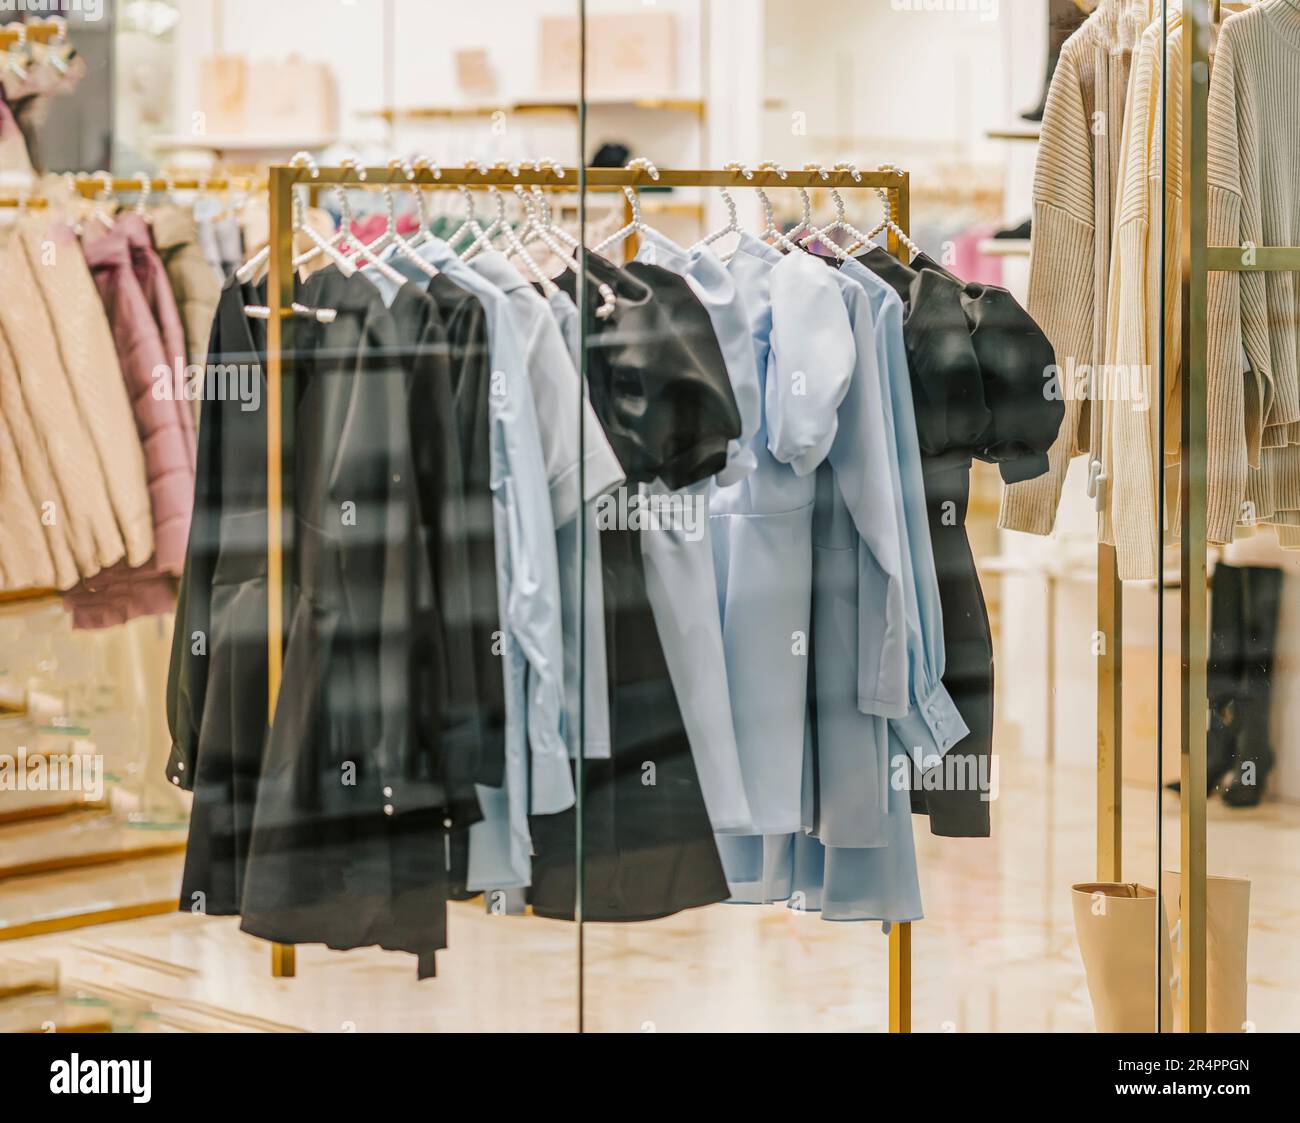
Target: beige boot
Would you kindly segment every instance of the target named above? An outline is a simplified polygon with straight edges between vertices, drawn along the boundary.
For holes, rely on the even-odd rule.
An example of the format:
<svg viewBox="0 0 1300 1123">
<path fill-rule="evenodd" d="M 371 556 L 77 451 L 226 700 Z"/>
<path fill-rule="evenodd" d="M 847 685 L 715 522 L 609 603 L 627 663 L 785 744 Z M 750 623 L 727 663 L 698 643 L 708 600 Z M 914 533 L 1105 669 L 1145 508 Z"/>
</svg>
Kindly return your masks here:
<svg viewBox="0 0 1300 1123">
<path fill-rule="evenodd" d="M 1087 979 L 1098 1032 L 1154 1032 L 1157 1024 L 1157 985 L 1156 964 L 1157 912 L 1155 890 L 1135 884 L 1106 882 L 1077 884 L 1071 888 L 1076 931 Z M 1159 1025 L 1162 1032 L 1171 1029 L 1169 932 L 1161 916 L 1159 933 L 1163 959 L 1161 977 L 1164 981 L 1164 1000 L 1159 1003 Z"/>
<path fill-rule="evenodd" d="M 1206 881 L 1206 1027 L 1208 1032 L 1221 1033 L 1245 1032 L 1247 1020 L 1247 965 L 1250 883 L 1248 879 L 1208 875 Z M 1166 911 L 1177 948 L 1181 934 L 1181 876 L 1179 872 L 1165 870 L 1162 877 Z M 1175 1027 L 1181 1030 L 1181 1006 Z"/>
</svg>

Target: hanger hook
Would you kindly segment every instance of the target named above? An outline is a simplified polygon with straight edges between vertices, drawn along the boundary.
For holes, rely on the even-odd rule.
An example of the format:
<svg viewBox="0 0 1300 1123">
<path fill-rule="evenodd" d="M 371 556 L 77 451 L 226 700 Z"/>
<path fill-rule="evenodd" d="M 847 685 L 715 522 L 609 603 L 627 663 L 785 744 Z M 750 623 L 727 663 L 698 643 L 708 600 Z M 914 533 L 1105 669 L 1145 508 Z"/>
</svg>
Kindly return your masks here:
<svg viewBox="0 0 1300 1123">
<path fill-rule="evenodd" d="M 627 162 L 623 168 L 627 171 L 642 171 L 649 175 L 651 179 L 656 181 L 660 178 L 658 170 L 652 161 L 644 157 L 637 157 Z M 623 191 L 632 209 L 634 226 L 639 230 L 643 225 L 639 194 L 633 186 L 624 186 Z"/>
<path fill-rule="evenodd" d="M 426 170 L 430 171 L 434 180 L 441 180 L 442 174 L 441 166 L 436 162 L 424 156 L 420 156 L 416 158 L 411 166 L 415 171 Z"/>
<path fill-rule="evenodd" d="M 291 157 L 288 165 L 293 168 L 297 168 L 308 167 L 312 179 L 319 178 L 320 172 L 315 160 L 310 153 L 304 150 L 300 150 Z"/>
<path fill-rule="evenodd" d="M 402 171 L 408 183 L 416 213 L 417 221 L 421 229 L 425 226 L 426 222 L 423 194 L 418 185 L 413 182 L 416 177 L 415 167 L 410 161 L 400 158 L 396 158 L 389 161 L 388 168 Z"/>
<path fill-rule="evenodd" d="M 135 177 L 140 187 L 140 192 L 135 211 L 142 217 L 146 217 L 146 205 L 152 193 L 152 182 L 150 178 L 144 171 L 136 173 Z"/>
<path fill-rule="evenodd" d="M 336 186 L 336 195 L 339 201 L 342 223 L 342 229 L 350 236 L 353 223 L 353 216 L 347 196 L 346 184 L 341 183 Z M 359 182 L 366 183 L 367 176 L 364 164 L 356 156 L 350 156 L 340 159 L 340 166 L 355 172 Z"/>
<path fill-rule="evenodd" d="M 289 167 L 294 168 L 308 168 L 311 179 L 318 179 L 320 174 L 318 165 L 312 155 L 304 150 L 299 150 L 289 159 Z M 294 226 L 302 226 L 305 220 L 305 203 L 300 192 L 294 190 L 292 194 L 292 220 Z"/>
</svg>

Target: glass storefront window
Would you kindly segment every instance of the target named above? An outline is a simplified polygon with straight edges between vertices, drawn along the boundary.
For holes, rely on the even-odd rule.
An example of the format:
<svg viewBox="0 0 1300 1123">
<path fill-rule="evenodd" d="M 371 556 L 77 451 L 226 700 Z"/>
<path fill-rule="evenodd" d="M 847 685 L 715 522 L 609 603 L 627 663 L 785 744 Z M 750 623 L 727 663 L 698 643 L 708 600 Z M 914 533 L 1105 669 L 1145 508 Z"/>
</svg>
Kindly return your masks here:
<svg viewBox="0 0 1300 1123">
<path fill-rule="evenodd" d="M 405 0 L 97 0 L 56 19 L 0 9 L 0 708 L 0 1025 L 141 1030 L 1082 1032 L 1292 1029 L 1294 768 L 1288 757 L 1289 451 L 1297 422 L 1290 102 L 1260 93 L 1300 85 L 1300 15 L 1294 2 L 774 0 L 488 0 L 470 7 Z"/>
</svg>

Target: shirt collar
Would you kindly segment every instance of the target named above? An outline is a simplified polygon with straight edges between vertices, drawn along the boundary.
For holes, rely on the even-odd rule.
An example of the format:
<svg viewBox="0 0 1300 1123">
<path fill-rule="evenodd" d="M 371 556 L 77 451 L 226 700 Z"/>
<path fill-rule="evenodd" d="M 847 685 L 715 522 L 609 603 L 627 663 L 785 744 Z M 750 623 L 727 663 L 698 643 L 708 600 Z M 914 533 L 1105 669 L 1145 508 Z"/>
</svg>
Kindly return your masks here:
<svg viewBox="0 0 1300 1123">
<path fill-rule="evenodd" d="M 641 232 L 642 248 L 638 254 L 638 260 L 664 266 L 679 271 L 688 264 L 691 256 L 687 250 L 665 235 L 651 228 L 646 228 Z M 648 252 L 654 257 L 647 257 Z"/>
<path fill-rule="evenodd" d="M 774 264 L 780 262 L 784 256 L 778 250 L 757 238 L 748 232 L 741 233 L 736 252 L 747 254 L 760 260 Z"/>
<path fill-rule="evenodd" d="M 502 253 L 495 250 L 487 250 L 472 258 L 469 264 L 482 276 L 502 291 L 507 293 L 523 288 L 533 291 L 530 284 Z"/>
</svg>

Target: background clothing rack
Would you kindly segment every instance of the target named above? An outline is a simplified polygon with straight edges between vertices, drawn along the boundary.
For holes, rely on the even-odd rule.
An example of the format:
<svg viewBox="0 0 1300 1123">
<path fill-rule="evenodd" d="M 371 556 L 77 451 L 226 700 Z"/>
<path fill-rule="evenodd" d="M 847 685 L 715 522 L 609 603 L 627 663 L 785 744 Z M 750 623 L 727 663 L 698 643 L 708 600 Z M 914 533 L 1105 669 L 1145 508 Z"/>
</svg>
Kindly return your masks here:
<svg viewBox="0 0 1300 1123">
<path fill-rule="evenodd" d="M 285 495 L 293 495 L 292 357 L 294 350 L 293 192 L 296 187 L 346 186 L 350 188 L 535 186 L 584 191 L 647 187 L 675 187 L 884 189 L 888 194 L 892 217 L 906 235 L 910 220 L 910 182 L 908 173 L 891 168 L 865 171 L 799 171 L 660 168 L 655 176 L 642 169 L 583 168 L 476 168 L 416 169 L 412 177 L 403 169 L 388 167 L 357 168 L 344 166 L 300 167 L 274 164 L 269 170 L 269 245 L 267 366 L 268 510 L 268 716 L 273 720 L 282 672 L 287 588 L 285 580 Z M 889 1031 L 911 1032 L 911 923 L 894 923 L 889 936 Z M 272 976 L 291 977 L 296 969 L 293 945 L 272 944 Z M 890 229 L 888 247 L 895 256 L 903 252 L 899 235 Z M 139 187 L 138 181 L 124 181 L 128 190 Z M 92 192 L 103 187 L 85 180 Z M 581 320 L 585 346 L 586 319 Z M 580 901 L 576 916 L 581 921 Z"/>
<path fill-rule="evenodd" d="M 1181 248 L 1182 300 L 1187 312 L 1182 321 L 1181 449 L 1180 500 L 1183 513 L 1180 562 L 1181 729 L 1180 733 L 1181 975 L 1182 1026 L 1191 1033 L 1206 1031 L 1206 787 L 1208 622 L 1207 617 L 1207 436 L 1208 279 L 1210 272 L 1300 271 L 1300 247 L 1254 247 L 1248 255 L 1243 247 L 1208 246 L 1208 171 L 1209 30 L 1219 7 L 1208 0 L 1184 0 L 1183 109 L 1188 134 L 1183 149 L 1183 231 Z"/>
</svg>

